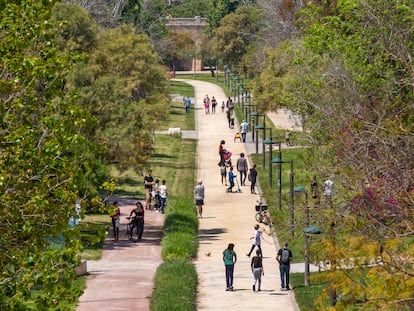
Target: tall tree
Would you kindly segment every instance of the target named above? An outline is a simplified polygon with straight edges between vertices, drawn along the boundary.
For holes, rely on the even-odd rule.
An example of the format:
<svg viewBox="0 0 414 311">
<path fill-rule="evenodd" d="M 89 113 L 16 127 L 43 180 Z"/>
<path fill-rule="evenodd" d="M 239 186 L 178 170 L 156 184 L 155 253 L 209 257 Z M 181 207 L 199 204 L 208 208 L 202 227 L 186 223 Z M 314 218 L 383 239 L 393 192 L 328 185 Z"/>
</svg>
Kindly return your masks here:
<svg viewBox="0 0 414 311">
<path fill-rule="evenodd" d="M 69 80 L 71 89 L 76 89 L 80 92 L 82 105 L 95 116 L 97 123 L 89 134 L 92 139 L 106 148 L 108 162 L 116 163 L 121 170 L 131 167 L 139 168 L 144 166 L 152 151 L 152 132 L 159 122 L 165 118 L 168 110 L 167 90 L 166 85 L 167 80 L 165 67 L 160 65 L 160 60 L 154 49 L 150 44 L 147 35 L 137 35 L 133 27 L 125 25 L 120 27 L 104 31 L 99 35 L 97 48 L 92 54 L 88 64 L 80 64 Z"/>
<path fill-rule="evenodd" d="M 50 309 L 56 307 L 61 299 L 75 300 L 76 296 L 68 290 L 75 277 L 74 267 L 78 265 L 79 242 L 76 229 L 67 228 L 69 217 L 75 214 L 75 202 L 85 189 L 85 181 L 94 168 L 91 146 L 81 132 L 90 124 L 91 118 L 77 103 L 75 97 L 65 91 L 65 77 L 72 67 L 75 58 L 57 51 L 49 17 L 53 2 L 20 1 L 16 2 L 0 2 L 0 53 L 1 57 L 0 70 L 0 207 L 0 251 L 0 310 Z"/>
</svg>

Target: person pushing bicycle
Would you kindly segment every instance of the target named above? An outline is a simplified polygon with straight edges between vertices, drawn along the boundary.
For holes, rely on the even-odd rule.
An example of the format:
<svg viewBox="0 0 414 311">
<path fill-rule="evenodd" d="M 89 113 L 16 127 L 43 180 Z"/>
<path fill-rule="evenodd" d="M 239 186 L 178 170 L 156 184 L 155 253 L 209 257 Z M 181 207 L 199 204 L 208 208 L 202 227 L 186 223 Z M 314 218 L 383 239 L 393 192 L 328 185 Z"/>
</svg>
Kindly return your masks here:
<svg viewBox="0 0 414 311">
<path fill-rule="evenodd" d="M 138 235 L 138 240 L 141 240 L 142 238 L 143 233 L 144 229 L 144 208 L 141 202 L 137 201 L 136 206 L 130 213 L 130 217 L 133 217 L 133 221 L 134 225 L 136 227 L 137 237 Z M 131 233 L 131 238 L 132 236 L 132 231 Z M 134 213 L 134 217 L 133 215 Z"/>
</svg>

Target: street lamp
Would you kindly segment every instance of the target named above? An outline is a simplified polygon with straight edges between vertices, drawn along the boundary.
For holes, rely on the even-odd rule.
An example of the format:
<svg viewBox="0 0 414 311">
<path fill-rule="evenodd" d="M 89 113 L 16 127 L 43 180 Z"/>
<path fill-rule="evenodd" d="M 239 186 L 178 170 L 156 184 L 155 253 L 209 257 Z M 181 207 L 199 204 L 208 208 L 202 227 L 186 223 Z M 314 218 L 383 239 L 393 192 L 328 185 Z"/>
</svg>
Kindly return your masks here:
<svg viewBox="0 0 414 311">
<path fill-rule="evenodd" d="M 254 129 L 256 130 L 256 134 L 255 135 L 253 130 L 252 133 L 252 140 L 255 141 L 255 139 L 254 134 L 256 137 L 256 155 L 258 152 L 258 131 L 257 127 L 259 126 L 260 128 L 258 129 L 263 129 L 265 126 L 265 116 L 264 114 L 260 114 L 257 112 L 252 112 L 251 115 L 251 117 L 254 117 L 255 119 L 256 120 Z M 259 117 L 263 117 L 263 121 L 264 125 L 259 125 Z"/>
<path fill-rule="evenodd" d="M 270 138 L 263 141 L 263 144 L 269 145 L 269 187 L 272 188 L 273 180 L 273 171 L 272 167 L 273 161 L 273 145 L 278 145 L 278 150 L 279 158 L 281 155 L 281 142 L 276 142 L 272 141 L 272 136 L 270 136 Z"/>
<path fill-rule="evenodd" d="M 266 126 L 263 130 L 262 151 L 262 162 L 263 170 L 265 167 L 265 145 L 270 144 L 272 143 L 271 139 L 272 135 L 272 128 L 266 128 Z M 269 130 L 269 134 L 270 140 L 268 139 L 266 139 L 266 130 Z"/>
<path fill-rule="evenodd" d="M 309 240 L 308 235 L 306 231 L 309 227 L 310 220 L 309 219 L 309 212 L 308 195 L 308 191 L 302 186 L 296 186 L 298 187 L 294 187 L 294 192 L 297 193 L 305 193 L 305 199 L 306 197 L 305 206 L 305 220 L 304 241 L 304 251 L 305 273 L 305 286 L 309 286 L 310 267 L 309 266 Z"/>
</svg>

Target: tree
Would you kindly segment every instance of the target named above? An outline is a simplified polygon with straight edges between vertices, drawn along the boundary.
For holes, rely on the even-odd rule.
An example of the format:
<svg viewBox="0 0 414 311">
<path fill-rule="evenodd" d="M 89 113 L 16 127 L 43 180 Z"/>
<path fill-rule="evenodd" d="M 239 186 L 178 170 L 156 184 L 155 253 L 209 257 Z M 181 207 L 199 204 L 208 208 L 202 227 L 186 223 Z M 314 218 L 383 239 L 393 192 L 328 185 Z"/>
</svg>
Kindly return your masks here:
<svg viewBox="0 0 414 311">
<path fill-rule="evenodd" d="M 259 16 L 254 8 L 245 6 L 242 6 L 236 10 L 236 12 L 226 15 L 221 22 L 220 26 L 214 32 L 211 40 L 211 49 L 214 50 L 218 58 L 222 59 L 225 64 L 243 67 L 242 60 L 244 55 L 247 53 L 249 45 L 254 43 L 256 39 L 256 34 L 258 31 L 258 20 Z"/>
<path fill-rule="evenodd" d="M 77 229 L 67 227 L 70 216 L 77 216 L 74 208 L 76 200 L 85 192 L 85 183 L 94 168 L 94 161 L 88 156 L 97 151 L 81 133 L 91 122 L 90 115 L 77 104 L 76 97 L 64 90 L 65 78 L 78 57 L 61 53 L 56 49 L 52 25 L 49 19 L 53 2 L 0 2 L 0 26 L 2 30 L 0 44 L 1 63 L 0 68 L 0 123 L 0 212 L 1 244 L 0 266 L 2 273 L 0 277 L 0 310 L 49 309 L 58 305 L 61 299 L 72 301 L 78 296 L 69 290 L 75 277 L 74 269 L 78 264 L 79 242 Z"/>
<path fill-rule="evenodd" d="M 315 143 L 314 156 L 307 167 L 325 177 L 335 174 L 335 196 L 332 208 L 318 215 L 326 233 L 319 245 L 313 244 L 315 261 L 328 260 L 333 264 L 327 275 L 330 285 L 327 291 L 336 310 L 345 310 L 351 305 L 370 310 L 400 310 L 412 305 L 414 245 L 410 239 L 414 233 L 413 205 L 414 191 L 414 159 L 411 151 L 414 143 L 413 132 L 413 60 L 414 51 L 412 22 L 414 9 L 411 1 L 359 0 L 310 4 L 301 14 L 304 36 L 268 54 L 265 73 L 256 84 L 256 91 L 265 91 L 262 100 L 269 103 L 274 99 L 277 103 L 302 112 Z M 317 309 L 325 309 L 326 294 L 318 302 Z"/>
<path fill-rule="evenodd" d="M 80 101 L 85 108 L 96 118 L 97 123 L 88 134 L 91 139 L 105 147 L 107 162 L 116 164 L 120 170 L 124 170 L 132 167 L 138 169 L 144 167 L 148 158 L 152 153 L 152 132 L 159 122 L 165 118 L 168 110 L 168 106 L 166 82 L 166 69 L 160 65 L 160 60 L 145 35 L 137 35 L 132 26 L 125 25 L 120 27 L 104 31 L 99 35 L 97 49 L 91 54 L 89 64 L 80 64 L 69 78 L 69 89 L 78 90 L 81 96 Z"/>
</svg>

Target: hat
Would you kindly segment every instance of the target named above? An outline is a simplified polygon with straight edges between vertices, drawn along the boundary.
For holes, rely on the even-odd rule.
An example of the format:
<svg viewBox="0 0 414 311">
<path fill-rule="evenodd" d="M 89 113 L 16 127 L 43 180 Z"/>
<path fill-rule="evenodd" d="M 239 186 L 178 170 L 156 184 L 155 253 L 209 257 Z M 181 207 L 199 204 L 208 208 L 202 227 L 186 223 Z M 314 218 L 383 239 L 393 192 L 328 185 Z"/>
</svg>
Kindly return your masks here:
<svg viewBox="0 0 414 311">
<path fill-rule="evenodd" d="M 244 122 L 245 122 L 245 120 L 241 121 Z"/>
</svg>

